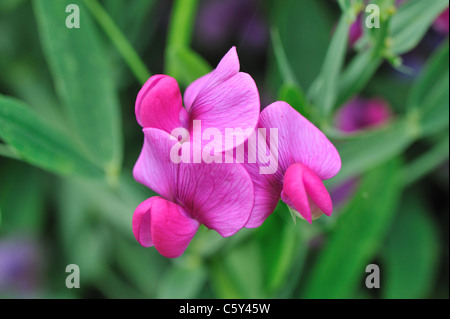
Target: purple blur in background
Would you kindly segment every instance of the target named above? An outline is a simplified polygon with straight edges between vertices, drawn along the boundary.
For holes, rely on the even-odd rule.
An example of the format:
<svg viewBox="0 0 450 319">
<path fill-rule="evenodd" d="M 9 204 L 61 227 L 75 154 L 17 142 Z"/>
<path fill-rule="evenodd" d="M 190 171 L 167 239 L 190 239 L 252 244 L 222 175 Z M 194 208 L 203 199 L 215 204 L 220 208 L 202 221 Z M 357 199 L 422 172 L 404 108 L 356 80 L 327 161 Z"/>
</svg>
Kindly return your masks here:
<svg viewBox="0 0 450 319">
<path fill-rule="evenodd" d="M 1 239 L 0 242 L 0 296 L 5 297 L 34 297 L 40 286 L 39 280 L 42 269 L 42 259 L 40 249 L 34 240 L 28 237 L 15 236 Z"/>
</svg>

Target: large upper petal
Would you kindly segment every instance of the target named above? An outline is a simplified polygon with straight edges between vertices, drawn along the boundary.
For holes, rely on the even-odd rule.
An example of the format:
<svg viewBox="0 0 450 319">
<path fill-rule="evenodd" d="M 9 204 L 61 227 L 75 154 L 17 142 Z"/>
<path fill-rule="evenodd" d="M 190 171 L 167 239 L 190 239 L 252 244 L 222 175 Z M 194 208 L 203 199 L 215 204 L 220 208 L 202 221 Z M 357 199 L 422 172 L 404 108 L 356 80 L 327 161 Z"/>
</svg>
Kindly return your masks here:
<svg viewBox="0 0 450 319">
<path fill-rule="evenodd" d="M 223 151 L 234 148 L 233 141 L 234 137 L 224 133 L 226 129 L 254 129 L 257 125 L 259 116 L 260 108 L 259 94 L 255 83 L 251 76 L 247 73 L 239 72 L 239 62 L 235 47 L 233 47 L 224 57 L 215 70 L 192 83 L 185 92 L 185 103 L 186 107 L 189 111 L 189 120 L 190 130 L 192 133 L 192 125 L 194 120 L 201 121 L 202 134 L 208 128 L 217 129 L 221 133 L 222 141 L 220 141 L 220 146 Z"/>
<path fill-rule="evenodd" d="M 178 166 L 171 159 L 170 153 L 173 148 L 180 147 L 180 143 L 176 140 L 171 139 L 171 135 L 164 131 L 154 128 L 144 128 L 144 142 L 142 150 L 133 170 L 133 176 L 138 182 L 148 187 L 160 195 L 167 199 L 172 200 L 176 186 L 176 182 Z"/>
<path fill-rule="evenodd" d="M 186 249 L 198 229 L 199 224 L 196 220 L 189 217 L 180 206 L 172 202 L 159 197 L 152 197 L 139 205 L 133 217 L 133 231 L 136 238 L 142 246 L 147 247 L 154 245 L 160 254 L 169 258 L 175 258 L 180 256 Z"/>
<path fill-rule="evenodd" d="M 155 75 L 150 77 L 139 92 L 136 100 L 135 109 L 136 117 L 138 122 L 142 127 L 146 128 L 148 127 L 160 129 L 170 133 L 173 129 L 181 126 L 180 119 L 180 112 L 185 111 L 182 106 L 182 99 L 179 87 L 175 79 L 166 75 Z"/>
<path fill-rule="evenodd" d="M 305 165 L 323 180 L 331 178 L 339 172 L 341 165 L 341 160 L 339 154 L 334 146 L 321 131 L 288 104 L 281 101 L 273 103 L 265 108 L 260 115 L 259 127 L 278 129 L 278 163 L 283 173 L 294 163 L 301 163 Z"/>
<path fill-rule="evenodd" d="M 245 169 L 238 163 L 217 163 L 213 162 L 208 164 L 203 162 L 201 163 L 180 163 L 177 190 L 177 199 L 194 218 L 207 227 L 215 230 L 224 237 L 231 236 L 244 227 L 248 220 L 253 207 L 254 199 L 253 187 L 251 179 Z"/>
</svg>

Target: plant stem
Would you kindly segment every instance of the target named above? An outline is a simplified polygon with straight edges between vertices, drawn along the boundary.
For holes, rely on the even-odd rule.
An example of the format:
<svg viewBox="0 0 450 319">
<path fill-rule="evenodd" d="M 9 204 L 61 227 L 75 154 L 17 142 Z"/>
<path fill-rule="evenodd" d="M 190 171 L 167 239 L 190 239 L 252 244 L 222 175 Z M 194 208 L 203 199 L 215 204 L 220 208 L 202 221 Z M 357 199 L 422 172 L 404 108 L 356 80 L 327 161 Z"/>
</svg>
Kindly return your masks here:
<svg viewBox="0 0 450 319">
<path fill-rule="evenodd" d="M 99 4 L 97 0 L 83 0 L 89 10 L 111 41 L 114 44 L 124 60 L 136 78 L 143 85 L 151 75 L 151 73 L 141 59 L 135 50 L 118 27 L 103 7 Z"/>
<path fill-rule="evenodd" d="M 177 46 L 188 47 L 191 40 L 198 0 L 175 0 L 173 6 L 168 33 L 168 38 L 166 48 L 172 46 Z"/>
</svg>

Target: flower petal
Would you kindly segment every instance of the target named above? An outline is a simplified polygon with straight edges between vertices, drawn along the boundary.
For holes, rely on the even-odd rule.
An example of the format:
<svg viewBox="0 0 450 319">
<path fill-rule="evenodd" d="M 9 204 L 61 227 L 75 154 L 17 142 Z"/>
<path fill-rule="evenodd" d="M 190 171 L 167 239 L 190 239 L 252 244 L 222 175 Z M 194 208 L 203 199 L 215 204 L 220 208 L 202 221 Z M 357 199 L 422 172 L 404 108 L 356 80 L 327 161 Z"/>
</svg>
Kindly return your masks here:
<svg viewBox="0 0 450 319">
<path fill-rule="evenodd" d="M 247 149 L 244 161 L 242 165 L 247 171 L 253 183 L 255 200 L 253 210 L 245 228 L 255 228 L 261 226 L 267 217 L 272 214 L 278 203 L 282 189 L 282 181 L 283 177 L 278 169 L 278 165 L 277 154 L 272 150 L 267 153 L 267 145 L 270 145 L 270 135 L 263 135 L 261 130 L 256 130 L 251 136 L 245 144 L 244 150 Z"/>
<path fill-rule="evenodd" d="M 340 157 L 335 147 L 322 132 L 295 110 L 289 104 L 279 101 L 268 106 L 262 111 L 260 116 L 259 127 L 274 128 L 278 128 L 278 156 L 280 169 L 284 172 L 294 163 L 301 163 L 305 165 L 323 180 L 331 178 L 339 172 L 341 165 Z"/>
<path fill-rule="evenodd" d="M 285 173 L 283 187 L 282 198 L 288 205 L 293 206 L 310 224 L 312 221 L 312 212 L 310 200 L 324 213 L 329 216 L 332 214 L 332 204 L 330 196 L 321 179 L 311 170 L 307 166 L 300 163 L 297 163 L 290 166 Z"/>
<path fill-rule="evenodd" d="M 156 197 L 152 204 L 150 222 L 152 240 L 155 247 L 160 254 L 168 258 L 176 258 L 183 254 L 198 229 L 199 224 L 195 219 L 189 218 L 182 208 L 178 205 L 172 202 L 159 197 Z"/>
<path fill-rule="evenodd" d="M 153 246 L 153 243 L 151 235 L 150 218 L 151 207 L 153 202 L 157 197 L 152 197 L 139 204 L 134 213 L 132 221 L 132 225 L 133 233 L 137 241 L 144 247 L 148 247 Z"/>
<path fill-rule="evenodd" d="M 172 200 L 174 192 L 176 188 L 176 179 L 178 167 L 171 159 L 170 153 L 172 149 L 182 146 L 177 140 L 172 140 L 170 134 L 164 131 L 154 128 L 144 128 L 144 144 L 140 155 L 133 169 L 133 176 L 138 182 L 148 187 L 166 199 Z"/>
<path fill-rule="evenodd" d="M 235 47 L 233 46 L 221 60 L 215 70 L 201 77 L 189 85 L 186 90 L 184 96 L 184 101 L 186 109 L 189 111 L 192 105 L 197 97 L 201 91 L 211 89 L 216 86 L 222 83 L 238 73 L 240 68 L 239 61 Z"/>
<path fill-rule="evenodd" d="M 236 163 L 217 163 L 213 162 L 209 164 L 203 162 L 190 164 L 180 163 L 178 179 L 177 199 L 193 217 L 210 229 L 216 230 L 221 236 L 226 237 L 231 236 L 244 227 L 248 220 L 253 207 L 254 198 L 252 182 L 248 174 L 240 164 Z"/>
<path fill-rule="evenodd" d="M 139 124 L 144 128 L 149 127 L 160 129 L 170 133 L 173 129 L 181 126 L 180 121 L 180 112 L 182 109 L 182 100 L 180 90 L 176 81 L 174 78 L 164 75 L 154 75 L 148 79 L 138 94 L 135 107 L 136 117 Z"/>
<path fill-rule="evenodd" d="M 255 83 L 251 76 L 246 73 L 239 72 L 239 63 L 235 47 L 233 47 L 225 56 L 221 61 L 215 70 L 192 83 L 185 92 L 185 103 L 190 115 L 189 129 L 193 138 L 193 120 L 200 121 L 202 133 L 209 128 L 217 129 L 221 134 L 222 139 L 217 143 L 217 147 L 223 151 L 231 149 L 239 145 L 238 140 L 234 146 L 233 140 L 236 138 L 230 134 L 226 134 L 225 129 L 240 129 L 244 130 L 248 129 L 253 130 L 257 125 L 260 109 L 259 94 Z"/>
</svg>

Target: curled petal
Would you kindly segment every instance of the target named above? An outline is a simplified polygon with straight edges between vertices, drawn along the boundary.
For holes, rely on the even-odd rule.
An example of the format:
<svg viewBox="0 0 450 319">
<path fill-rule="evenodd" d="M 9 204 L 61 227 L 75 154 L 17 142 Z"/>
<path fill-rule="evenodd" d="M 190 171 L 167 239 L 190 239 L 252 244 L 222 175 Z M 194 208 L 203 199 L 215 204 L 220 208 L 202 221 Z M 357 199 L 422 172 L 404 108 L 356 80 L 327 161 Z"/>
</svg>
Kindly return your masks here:
<svg viewBox="0 0 450 319">
<path fill-rule="evenodd" d="M 154 200 L 151 211 L 151 232 L 153 243 L 158 252 L 164 256 L 170 258 L 176 258 L 183 254 L 198 229 L 199 224 L 196 220 L 189 217 L 179 205 L 161 198 L 158 198 Z"/>
<path fill-rule="evenodd" d="M 312 222 L 314 209 L 311 209 L 311 204 L 313 204 L 324 213 L 328 216 L 330 216 L 332 212 L 332 202 L 329 194 L 320 178 L 311 170 L 306 166 L 300 163 L 297 163 L 290 166 L 285 173 L 283 186 L 282 199 L 290 206 L 300 213 L 302 217 L 310 223 Z"/>
<path fill-rule="evenodd" d="M 157 197 L 152 197 L 139 204 L 134 213 L 132 221 L 132 225 L 133 233 L 137 241 L 144 247 L 148 247 L 153 246 L 153 243 L 151 235 L 150 218 L 151 207 L 153 202 Z"/>
<path fill-rule="evenodd" d="M 278 128 L 278 155 L 280 168 L 284 173 L 293 163 L 301 163 L 305 165 L 309 168 L 322 180 L 331 178 L 339 172 L 341 165 L 341 159 L 335 147 L 322 132 L 295 110 L 289 104 L 279 101 L 268 106 L 262 111 L 260 116 L 259 127 L 268 128 Z"/>
<path fill-rule="evenodd" d="M 135 107 L 136 117 L 139 124 L 145 128 L 150 127 L 160 129 L 170 133 L 173 129 L 181 126 L 180 121 L 180 112 L 182 109 L 182 100 L 180 90 L 176 81 L 174 78 L 164 75 L 154 75 L 148 79 L 138 94 Z"/>
<path fill-rule="evenodd" d="M 144 247 L 155 246 L 159 253 L 166 257 L 171 258 L 179 257 L 185 250 L 197 231 L 199 224 L 196 220 L 188 217 L 181 207 L 172 202 L 166 200 L 160 197 L 152 197 L 141 203 L 137 208 L 133 217 L 133 232 L 138 242 Z"/>
</svg>

